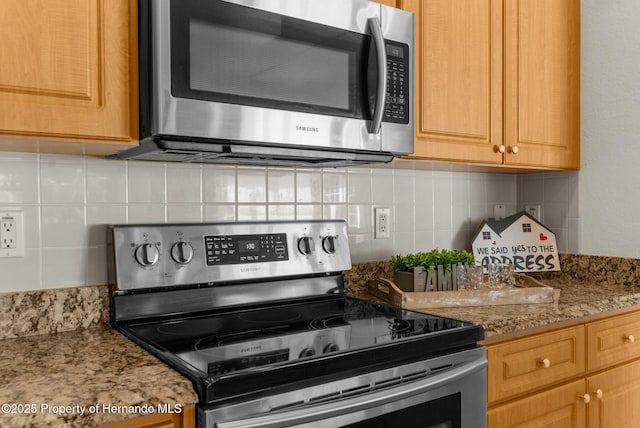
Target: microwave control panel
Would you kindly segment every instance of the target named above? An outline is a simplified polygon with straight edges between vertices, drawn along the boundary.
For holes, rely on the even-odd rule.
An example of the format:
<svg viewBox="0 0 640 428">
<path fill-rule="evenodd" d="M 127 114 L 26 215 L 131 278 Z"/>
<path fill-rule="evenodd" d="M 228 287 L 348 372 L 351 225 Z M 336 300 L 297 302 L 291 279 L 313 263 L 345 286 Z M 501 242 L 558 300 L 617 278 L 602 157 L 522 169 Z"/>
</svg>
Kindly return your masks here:
<svg viewBox="0 0 640 428">
<path fill-rule="evenodd" d="M 408 124 L 410 111 L 408 103 L 409 99 L 409 50 L 408 45 L 387 40 L 385 40 L 387 60 L 387 88 L 385 108 L 383 120 L 385 122 Z"/>
</svg>

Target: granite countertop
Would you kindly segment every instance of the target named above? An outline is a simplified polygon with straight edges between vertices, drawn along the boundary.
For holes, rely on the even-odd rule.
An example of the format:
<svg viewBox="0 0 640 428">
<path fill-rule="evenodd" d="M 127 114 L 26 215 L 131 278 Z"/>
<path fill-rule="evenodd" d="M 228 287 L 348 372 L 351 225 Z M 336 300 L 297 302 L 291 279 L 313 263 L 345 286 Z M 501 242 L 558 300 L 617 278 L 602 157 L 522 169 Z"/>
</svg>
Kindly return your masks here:
<svg viewBox="0 0 640 428">
<path fill-rule="evenodd" d="M 420 311 L 472 322 L 483 325 L 486 339 L 499 339 L 504 335 L 527 330 L 538 327 L 552 326 L 559 323 L 586 320 L 590 317 L 602 316 L 617 311 L 634 308 L 640 309 L 640 259 L 566 254 L 560 254 L 562 272 L 551 272 L 534 276 L 545 284 L 560 290 L 559 302 L 550 304 L 525 304 L 435 308 L 424 309 Z M 369 279 L 381 277 L 391 279 L 393 275 L 390 264 L 386 262 L 358 264 L 347 275 L 349 292 L 352 296 L 375 301 L 381 301 L 367 292 L 366 283 Z"/>
<path fill-rule="evenodd" d="M 147 415 L 143 410 L 153 407 L 156 414 L 159 405 L 167 405 L 173 409 L 183 408 L 197 402 L 197 397 L 189 380 L 161 362 L 118 332 L 103 324 L 96 327 L 65 332 L 4 339 L 0 343 L 0 406 L 0 426 L 23 427 L 93 427 Z M 139 406 L 134 409 L 126 406 Z"/>
<path fill-rule="evenodd" d="M 94 427 L 150 414 L 146 409 L 153 408 L 156 414 L 158 406 L 183 407 L 197 403 L 197 397 L 189 380 L 154 357 L 108 325 L 108 287 L 99 285 L 85 287 L 0 294 L 0 406 L 0 426 L 43 427 Z M 552 304 L 530 304 L 427 309 L 423 311 L 484 325 L 486 337 L 499 339 L 513 333 L 570 321 L 578 322 L 624 309 L 640 308 L 640 259 L 617 258 L 561 254 L 562 272 L 542 275 L 541 281 L 560 290 L 559 302 Z M 393 278 L 389 262 L 357 263 L 346 275 L 348 293 L 353 296 L 376 301 L 366 290 L 367 280 L 380 277 Z"/>
<path fill-rule="evenodd" d="M 538 327 L 548 326 L 565 321 L 576 320 L 591 316 L 604 315 L 608 313 L 637 306 L 640 310 L 640 289 L 621 286 L 616 284 L 598 283 L 587 283 L 575 280 L 568 280 L 547 279 L 540 281 L 560 291 L 560 297 L 557 303 L 541 304 L 522 304 L 448 308 L 430 308 L 422 311 L 481 324 L 485 330 L 485 337 L 488 338 Z"/>
</svg>

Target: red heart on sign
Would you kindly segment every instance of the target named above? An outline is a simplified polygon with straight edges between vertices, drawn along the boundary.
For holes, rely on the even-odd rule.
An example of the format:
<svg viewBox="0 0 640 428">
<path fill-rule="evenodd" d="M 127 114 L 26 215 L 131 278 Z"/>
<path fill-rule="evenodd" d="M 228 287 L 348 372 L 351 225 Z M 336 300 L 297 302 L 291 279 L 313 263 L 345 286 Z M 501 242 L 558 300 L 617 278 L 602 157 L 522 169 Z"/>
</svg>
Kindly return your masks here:
<svg viewBox="0 0 640 428">
<path fill-rule="evenodd" d="M 496 245 L 496 241 L 494 241 L 496 240 L 492 241 L 492 245 Z"/>
<path fill-rule="evenodd" d="M 539 239 L 542 241 L 544 241 L 548 239 L 548 237 L 541 232 L 539 236 Z"/>
</svg>

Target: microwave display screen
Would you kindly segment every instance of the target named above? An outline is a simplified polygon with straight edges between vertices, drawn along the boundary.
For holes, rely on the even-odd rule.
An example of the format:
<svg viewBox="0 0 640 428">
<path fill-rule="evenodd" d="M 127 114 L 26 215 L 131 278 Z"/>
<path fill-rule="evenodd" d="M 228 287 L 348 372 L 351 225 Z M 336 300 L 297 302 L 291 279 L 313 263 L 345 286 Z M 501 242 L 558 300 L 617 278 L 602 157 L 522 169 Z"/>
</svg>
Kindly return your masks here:
<svg viewBox="0 0 640 428">
<path fill-rule="evenodd" d="M 386 51 L 387 55 L 393 56 L 399 58 L 404 58 L 404 51 L 402 47 L 398 46 L 394 46 L 387 43 L 386 46 Z"/>
</svg>

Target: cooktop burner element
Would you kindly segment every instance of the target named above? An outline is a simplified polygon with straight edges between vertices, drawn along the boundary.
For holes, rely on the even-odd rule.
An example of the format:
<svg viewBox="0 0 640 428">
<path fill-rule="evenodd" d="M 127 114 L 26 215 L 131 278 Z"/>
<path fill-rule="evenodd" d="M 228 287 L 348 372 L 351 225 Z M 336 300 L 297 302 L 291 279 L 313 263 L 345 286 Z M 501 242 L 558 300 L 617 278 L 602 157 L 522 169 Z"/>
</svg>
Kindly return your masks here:
<svg viewBox="0 0 640 428">
<path fill-rule="evenodd" d="M 317 385 L 378 370 L 391 370 L 395 367 L 474 348 L 483 337 L 482 327 L 468 323 L 347 297 L 343 272 L 351 267 L 345 223 L 341 221 L 318 222 L 292 222 L 113 226 L 115 273 L 118 289 L 112 296 L 111 319 L 115 328 L 192 380 L 203 412 L 222 403 L 242 402 L 308 385 Z M 189 261 L 173 258 L 177 248 L 189 247 Z M 327 236 L 333 242 L 330 253 L 321 243 Z"/>
</svg>

